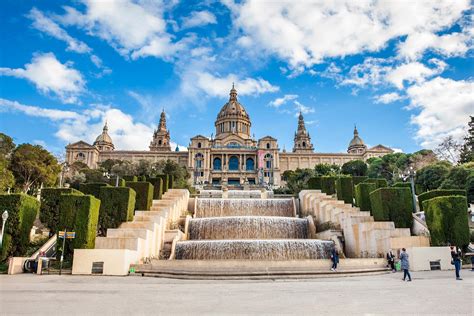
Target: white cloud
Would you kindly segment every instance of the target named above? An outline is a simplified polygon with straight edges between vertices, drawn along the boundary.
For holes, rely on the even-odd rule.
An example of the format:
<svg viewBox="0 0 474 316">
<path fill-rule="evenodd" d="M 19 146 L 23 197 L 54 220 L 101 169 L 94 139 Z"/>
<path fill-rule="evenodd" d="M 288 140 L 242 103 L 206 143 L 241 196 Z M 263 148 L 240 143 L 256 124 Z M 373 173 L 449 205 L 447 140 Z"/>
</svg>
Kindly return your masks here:
<svg viewBox="0 0 474 316">
<path fill-rule="evenodd" d="M 78 103 L 77 96 L 85 90 L 85 81 L 80 72 L 72 68 L 72 64 L 68 62 L 64 64 L 57 60 L 53 53 L 36 54 L 30 63 L 25 65 L 25 68 L 0 68 L 0 75 L 9 76 L 26 79 L 34 83 L 38 90 L 46 94 L 51 93 L 57 96 L 65 103 Z"/>
<path fill-rule="evenodd" d="M 285 104 L 289 101 L 294 100 L 298 98 L 298 95 L 291 94 L 287 94 L 280 98 L 277 98 L 269 103 L 270 106 L 277 108 Z"/>
<path fill-rule="evenodd" d="M 102 132 L 103 125 L 107 120 L 109 129 L 109 133 L 115 145 L 116 149 L 131 150 L 147 150 L 153 134 L 153 126 L 136 122 L 132 116 L 123 112 L 119 109 L 103 105 L 94 105 L 90 108 L 79 112 L 51 109 L 47 109 L 35 106 L 25 105 L 18 102 L 4 99 L 0 99 L 0 110 L 20 112 L 29 116 L 46 118 L 52 121 L 57 127 L 56 137 L 68 143 L 72 143 L 81 140 L 85 141 L 92 144 L 97 136 Z M 186 147 L 180 146 L 181 151 Z"/>
<path fill-rule="evenodd" d="M 36 8 L 32 8 L 27 16 L 27 17 L 33 21 L 32 26 L 38 30 L 47 34 L 55 38 L 63 41 L 67 43 L 68 47 L 67 48 L 68 51 L 73 51 L 79 53 L 90 53 L 92 50 L 87 44 L 72 37 L 63 29 L 59 25 Z"/>
<path fill-rule="evenodd" d="M 295 112 L 295 116 L 296 118 L 299 114 L 300 111 L 303 114 L 308 114 L 316 112 L 314 111 L 316 110 L 312 107 L 306 106 L 300 103 L 299 101 L 295 100 L 294 102 L 295 108 L 297 111 Z"/>
<path fill-rule="evenodd" d="M 421 83 L 426 79 L 442 73 L 446 67 L 446 64 L 442 61 L 435 59 L 430 60 L 430 62 L 435 64 L 435 68 L 429 68 L 422 64 L 418 62 L 413 62 L 401 65 L 388 72 L 385 79 L 399 89 L 404 89 L 404 82 L 408 82 L 409 84 L 416 83 Z"/>
<path fill-rule="evenodd" d="M 399 93 L 393 92 L 391 93 L 386 93 L 382 95 L 375 96 L 374 99 L 376 104 L 383 103 L 381 104 L 386 104 L 401 100 L 404 98 L 398 94 Z"/>
<path fill-rule="evenodd" d="M 429 49 L 433 49 L 437 53 L 447 57 L 457 56 L 461 56 L 465 55 L 469 48 L 468 49 L 469 35 L 457 32 L 449 34 L 438 35 L 428 32 L 419 32 L 417 33 L 410 34 L 404 42 L 399 43 L 398 50 L 400 57 L 410 60 L 415 60 L 421 58 L 424 52 Z"/>
<path fill-rule="evenodd" d="M 125 56 L 130 56 L 134 59 L 142 57 L 151 56 L 163 58 L 168 58 L 174 55 L 177 51 L 181 50 L 185 47 L 186 41 L 174 43 L 171 35 L 166 32 L 166 22 L 163 17 L 164 4 L 160 2 L 144 1 L 135 2 L 130 0 L 114 1 L 106 1 L 82 0 L 87 9 L 83 13 L 71 7 L 65 7 L 66 14 L 59 18 L 65 25 L 75 25 L 80 28 L 85 29 L 91 35 L 96 36 L 106 41 L 120 53 Z"/>
<path fill-rule="evenodd" d="M 429 81 L 419 84 L 414 85 L 407 89 L 407 94 L 411 101 L 409 109 L 415 109 L 420 112 L 411 117 L 411 123 L 417 126 L 416 138 L 420 141 L 422 146 L 426 148 L 434 148 L 441 140 L 447 136 L 452 136 L 456 139 L 460 140 L 464 136 L 465 130 L 469 116 L 474 113 L 474 82 L 467 80 L 455 80 L 447 78 L 437 77 Z"/>
<path fill-rule="evenodd" d="M 216 18 L 214 14 L 206 10 L 202 11 L 197 11 L 191 12 L 190 16 L 187 17 L 183 19 L 182 25 L 182 29 L 197 27 L 206 25 L 211 24 L 216 24 L 217 22 Z"/>
<path fill-rule="evenodd" d="M 226 97 L 233 83 L 235 83 L 235 87 L 239 95 L 257 95 L 269 92 L 275 92 L 279 90 L 279 87 L 273 85 L 267 81 L 261 78 L 240 78 L 234 74 L 230 74 L 225 77 L 218 77 L 206 72 L 196 73 L 196 81 L 194 82 L 195 86 L 211 97 Z"/>
<path fill-rule="evenodd" d="M 412 2 L 400 1 L 350 1 L 322 1 L 300 2 L 296 6 L 292 0 L 272 2 L 250 0 L 237 4 L 227 0 L 226 4 L 233 12 L 235 28 L 243 37 L 237 42 L 247 49 L 254 49 L 274 55 L 286 61 L 293 70 L 301 71 L 301 67 L 308 67 L 327 58 L 348 56 L 365 52 L 375 52 L 385 48 L 390 40 L 419 33 L 435 34 L 451 26 L 462 17 L 463 12 L 470 8 L 470 0 L 452 0 L 436 1 L 428 0 Z M 438 50 L 438 43 L 445 50 L 453 50 L 443 47 L 445 43 L 441 40 L 424 46 Z"/>
</svg>

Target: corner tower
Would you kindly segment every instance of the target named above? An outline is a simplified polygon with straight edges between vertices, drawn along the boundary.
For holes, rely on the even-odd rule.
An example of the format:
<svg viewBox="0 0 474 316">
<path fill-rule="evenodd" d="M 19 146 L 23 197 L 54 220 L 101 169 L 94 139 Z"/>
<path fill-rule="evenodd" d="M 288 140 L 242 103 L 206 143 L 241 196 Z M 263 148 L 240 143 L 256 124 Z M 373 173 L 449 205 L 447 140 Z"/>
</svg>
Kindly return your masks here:
<svg viewBox="0 0 474 316">
<path fill-rule="evenodd" d="M 222 139 L 230 135 L 237 135 L 245 139 L 250 139 L 250 129 L 251 125 L 250 118 L 244 107 L 238 102 L 237 97 L 237 92 L 233 84 L 230 92 L 230 96 L 229 100 L 222 108 L 219 113 L 215 122 L 216 132 L 216 139 Z"/>
<path fill-rule="evenodd" d="M 314 149 L 312 144 L 311 142 L 311 138 L 305 127 L 304 119 L 302 114 L 300 111 L 298 122 L 298 128 L 296 133 L 295 134 L 294 139 L 294 143 L 293 152 L 300 153 L 312 153 Z"/>
<path fill-rule="evenodd" d="M 170 134 L 166 126 L 166 113 L 165 115 L 164 109 L 161 114 L 159 123 L 158 128 L 154 131 L 153 138 L 151 142 L 149 147 L 150 151 L 171 151 L 170 142 Z"/>
</svg>

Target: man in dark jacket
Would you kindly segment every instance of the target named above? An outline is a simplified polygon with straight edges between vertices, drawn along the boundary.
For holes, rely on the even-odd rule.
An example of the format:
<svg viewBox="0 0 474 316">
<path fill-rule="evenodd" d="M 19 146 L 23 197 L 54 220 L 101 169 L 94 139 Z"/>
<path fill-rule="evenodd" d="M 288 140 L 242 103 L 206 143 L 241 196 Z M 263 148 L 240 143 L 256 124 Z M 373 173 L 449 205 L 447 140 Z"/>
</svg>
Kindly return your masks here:
<svg viewBox="0 0 474 316">
<path fill-rule="evenodd" d="M 387 262 L 390 267 L 391 267 L 392 271 L 392 272 L 396 272 L 395 267 L 395 257 L 391 249 L 390 249 L 386 256 Z"/>
<path fill-rule="evenodd" d="M 337 250 L 334 248 L 333 247 L 331 254 L 331 261 L 333 262 L 332 266 L 331 271 L 337 272 L 337 265 L 339 262 L 339 258 Z"/>
<path fill-rule="evenodd" d="M 452 246 L 450 247 L 451 251 L 452 263 L 453 265 L 454 263 L 455 269 L 456 280 L 462 280 L 461 276 L 460 278 L 461 260 L 461 254 L 462 256 L 460 249 L 457 247 Z"/>
</svg>

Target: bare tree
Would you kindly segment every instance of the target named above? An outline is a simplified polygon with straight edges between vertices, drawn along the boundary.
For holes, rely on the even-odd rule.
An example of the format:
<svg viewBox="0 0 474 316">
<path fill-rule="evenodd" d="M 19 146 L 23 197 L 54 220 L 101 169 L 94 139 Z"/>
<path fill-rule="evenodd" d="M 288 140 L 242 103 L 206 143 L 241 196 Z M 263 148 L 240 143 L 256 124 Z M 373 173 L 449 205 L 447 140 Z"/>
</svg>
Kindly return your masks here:
<svg viewBox="0 0 474 316">
<path fill-rule="evenodd" d="M 456 164 L 459 159 L 459 157 L 462 145 L 456 140 L 451 136 L 445 137 L 442 141 L 434 151 L 440 158 L 448 161 L 454 164 Z"/>
</svg>

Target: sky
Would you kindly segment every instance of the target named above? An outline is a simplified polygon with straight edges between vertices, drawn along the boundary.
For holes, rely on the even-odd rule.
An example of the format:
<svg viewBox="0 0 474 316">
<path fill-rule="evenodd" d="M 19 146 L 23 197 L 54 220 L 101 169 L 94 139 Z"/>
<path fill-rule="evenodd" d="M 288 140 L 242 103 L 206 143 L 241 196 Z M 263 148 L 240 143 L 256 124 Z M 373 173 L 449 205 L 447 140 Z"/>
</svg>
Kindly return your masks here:
<svg viewBox="0 0 474 316">
<path fill-rule="evenodd" d="M 382 144 L 408 153 L 424 148 L 434 148 L 448 135 L 462 141 L 470 115 L 474 115 L 474 80 L 472 7 L 470 1 L 458 0 L 434 1 L 300 1 L 181 1 L 123 0 L 113 1 L 81 0 L 68 2 L 3 0 L 0 4 L 0 131 L 11 136 L 17 144 L 28 142 L 42 145 L 56 154 L 63 152 L 66 145 L 80 140 L 93 143 L 106 120 L 116 149 L 147 150 L 163 108 L 166 113 L 173 146 L 185 150 L 191 137 L 199 134 L 209 136 L 215 132 L 214 122 L 220 109 L 228 101 L 230 88 L 234 82 L 241 102 L 251 117 L 252 131 L 257 139 L 269 135 L 277 138 L 281 149 L 291 150 L 299 111 L 303 113 L 316 152 L 346 152 L 356 123 L 360 135 L 368 146 Z"/>
</svg>

